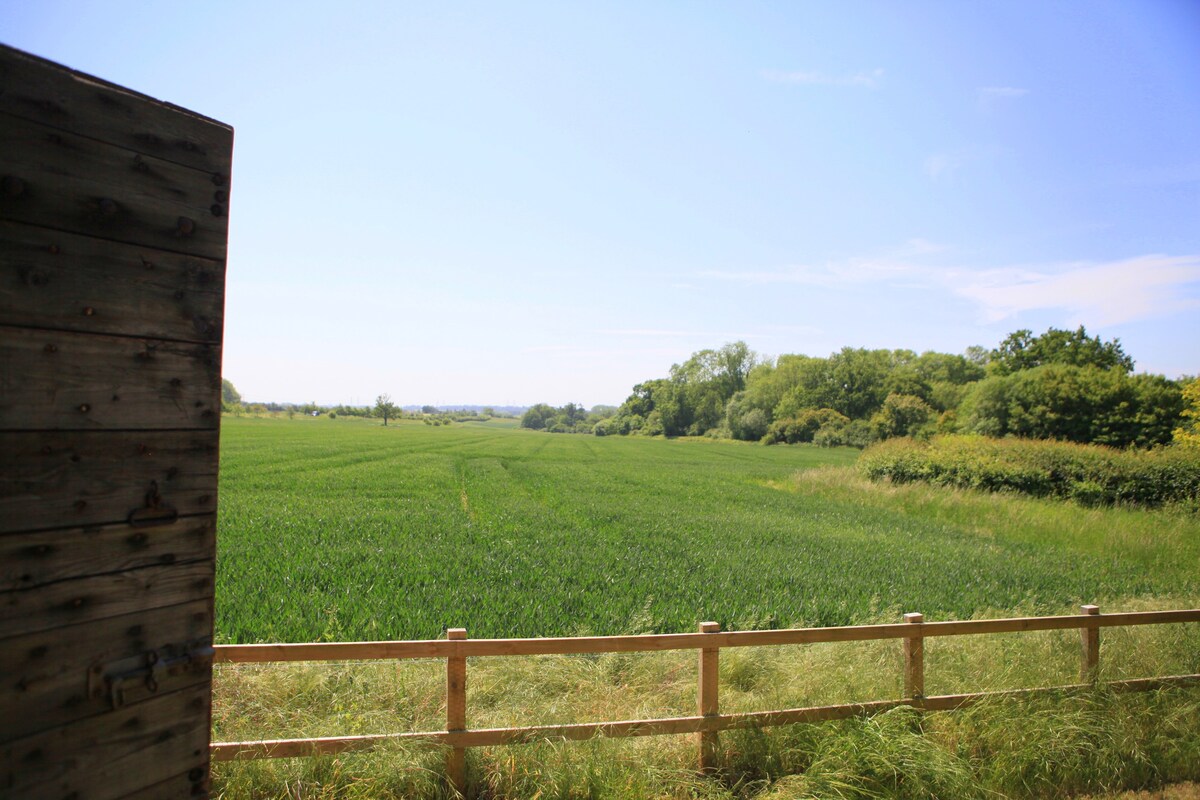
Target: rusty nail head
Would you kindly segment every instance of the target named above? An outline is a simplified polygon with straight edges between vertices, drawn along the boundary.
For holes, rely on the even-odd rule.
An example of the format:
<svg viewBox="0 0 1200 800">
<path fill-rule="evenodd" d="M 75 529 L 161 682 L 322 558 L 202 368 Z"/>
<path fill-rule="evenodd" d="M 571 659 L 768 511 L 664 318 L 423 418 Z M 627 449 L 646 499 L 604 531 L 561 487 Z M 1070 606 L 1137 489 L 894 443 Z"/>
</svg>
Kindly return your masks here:
<svg viewBox="0 0 1200 800">
<path fill-rule="evenodd" d="M 177 224 L 177 231 L 184 235 L 189 235 L 193 233 L 195 228 L 195 222 L 189 218 L 180 216 L 178 219 Z"/>
<path fill-rule="evenodd" d="M 79 406 L 79 412 L 87 413 L 90 409 L 90 404 L 84 403 Z"/>
</svg>

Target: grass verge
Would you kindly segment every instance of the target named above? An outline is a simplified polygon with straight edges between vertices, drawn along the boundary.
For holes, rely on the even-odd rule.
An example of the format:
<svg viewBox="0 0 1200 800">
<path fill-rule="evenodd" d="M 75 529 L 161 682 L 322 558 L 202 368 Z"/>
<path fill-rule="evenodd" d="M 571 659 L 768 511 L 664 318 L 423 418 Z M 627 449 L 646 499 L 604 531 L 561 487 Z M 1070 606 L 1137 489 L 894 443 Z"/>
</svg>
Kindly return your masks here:
<svg viewBox="0 0 1200 800">
<path fill-rule="evenodd" d="M 692 735 L 575 742 L 554 741 L 467 751 L 472 798 L 924 798 L 1058 797 L 1148 788 L 1200 778 L 1200 689 L 1174 689 L 1135 695 L 1116 695 L 1100 690 L 1082 695 L 989 701 L 965 710 L 922 714 L 904 707 L 869 719 L 721 733 L 720 775 L 704 779 L 695 773 L 696 746 Z M 214 711 L 215 740 L 437 730 L 444 722 L 444 662 L 426 662 L 225 666 L 217 669 Z M 469 725 L 484 727 L 691 715 L 696 705 L 694 652 L 598 656 L 473 659 L 469 666 Z M 901 659 L 899 641 L 722 650 L 720 702 L 723 712 L 778 709 L 900 696 Z M 440 798 L 449 796 L 443 784 L 443 752 L 434 746 L 409 745 L 335 757 L 219 764 L 214 767 L 214 796 L 225 798 Z M 1077 680 L 1078 633 L 1071 631 L 930 639 L 926 644 L 927 691 L 932 694 L 1065 684 Z M 1200 625 L 1105 629 L 1101 655 L 1101 679 L 1200 671 Z"/>
</svg>

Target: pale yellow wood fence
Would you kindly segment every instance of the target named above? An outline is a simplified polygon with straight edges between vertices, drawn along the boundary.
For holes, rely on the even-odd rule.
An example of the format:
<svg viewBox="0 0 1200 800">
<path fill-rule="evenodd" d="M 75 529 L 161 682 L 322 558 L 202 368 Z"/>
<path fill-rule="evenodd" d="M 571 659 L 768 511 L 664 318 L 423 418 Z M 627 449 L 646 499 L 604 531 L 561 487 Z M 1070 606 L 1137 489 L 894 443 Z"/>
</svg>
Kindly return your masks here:
<svg viewBox="0 0 1200 800">
<path fill-rule="evenodd" d="M 216 761 L 322 755 L 369 748 L 382 741 L 425 740 L 448 745 L 447 777 L 459 793 L 465 793 L 465 748 L 519 744 L 554 738 L 581 740 L 597 736 L 618 737 L 696 733 L 699 769 L 709 772 L 715 765 L 719 731 L 839 719 L 874 714 L 905 704 L 927 710 L 951 710 L 992 698 L 1052 691 L 1079 691 L 1096 686 L 1101 628 L 1200 621 L 1200 609 L 1102 614 L 1090 604 L 1079 615 L 939 622 L 925 622 L 922 614 L 905 614 L 903 623 L 785 630 L 721 632 L 717 622 L 703 622 L 698 633 L 517 639 L 468 639 L 464 628 L 450 629 L 445 640 L 336 643 L 229 645 L 216 647 L 215 661 L 231 663 L 293 662 L 446 658 L 447 726 L 441 731 L 314 738 L 212 743 L 211 754 Z M 644 652 L 698 649 L 697 716 L 485 729 L 467 728 L 467 658 L 483 657 Z M 721 715 L 718 700 L 719 651 L 723 648 L 866 641 L 883 639 L 902 639 L 904 662 L 904 698 L 847 704 Z M 924 640 L 931 637 L 1074 629 L 1080 630 L 1080 684 L 1010 691 L 924 696 Z M 1169 686 L 1200 685 L 1200 673 L 1108 682 L 1102 685 L 1113 692 L 1145 691 Z"/>
</svg>

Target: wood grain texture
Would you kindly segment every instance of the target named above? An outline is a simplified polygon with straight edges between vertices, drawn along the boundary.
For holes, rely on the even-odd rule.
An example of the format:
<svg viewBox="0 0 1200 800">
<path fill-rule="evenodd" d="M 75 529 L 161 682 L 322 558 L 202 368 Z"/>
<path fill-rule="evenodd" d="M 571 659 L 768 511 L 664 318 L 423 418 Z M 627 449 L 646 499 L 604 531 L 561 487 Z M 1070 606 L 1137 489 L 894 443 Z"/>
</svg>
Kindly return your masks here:
<svg viewBox="0 0 1200 800">
<path fill-rule="evenodd" d="M 218 428 L 220 407 L 220 349 L 214 345 L 16 328 L 0 328 L 0 430 L 66 430 Z"/>
<path fill-rule="evenodd" d="M 5 325 L 218 344 L 221 339 L 223 320 L 224 266 L 223 262 L 0 220 L 0 325 Z"/>
<path fill-rule="evenodd" d="M 447 689 L 447 731 L 464 731 L 467 726 L 467 697 L 466 693 L 467 675 L 466 659 L 462 657 L 449 657 L 447 661 L 446 681 Z M 451 787 L 458 795 L 465 796 L 467 789 L 465 751 L 463 747 L 453 746 L 446 753 L 446 771 L 447 779 Z M 467 631 L 461 628 L 452 628 L 447 631 L 447 639 L 453 641 L 462 641 L 467 639 Z"/>
<path fill-rule="evenodd" d="M 131 150 L 51 128 L 45 125 L 0 113 L 0 218 L 102 238 L 222 260 L 226 254 L 228 202 L 217 202 L 217 196 L 226 196 L 228 187 L 215 187 L 208 174 Z"/>
<path fill-rule="evenodd" d="M 0 594 L 0 647 L 6 639 L 160 607 L 173 606 L 199 599 L 211 599 L 213 595 L 214 561 L 210 560 L 144 568 L 56 582 L 35 588 Z"/>
<path fill-rule="evenodd" d="M 20 533 L 0 537 L 0 595 L 10 591 L 30 589 L 50 583 L 85 576 L 210 559 L 215 551 L 215 515 L 182 518 L 173 524 L 139 527 L 124 524 Z"/>
<path fill-rule="evenodd" d="M 700 716 L 711 717 L 719 714 L 719 648 L 703 648 L 699 651 L 698 660 L 697 710 Z M 701 772 L 707 773 L 715 770 L 718 762 L 719 741 L 717 731 L 702 731 L 697 735 L 698 757 L 698 766 Z M 718 623 L 712 621 L 699 623 L 699 632 L 709 634 L 719 632 L 720 627 Z"/>
<path fill-rule="evenodd" d="M 197 600 L 181 605 L 158 608 L 4 640 L 0 653 L 0 742 L 7 742 L 90 717 L 111 712 L 108 696 L 95 697 L 89 693 L 88 670 L 139 656 L 153 650 L 169 657 L 180 644 L 211 641 L 213 614 L 211 600 Z M 209 682 L 209 670 L 162 678 L 159 691 L 163 693 Z"/>
<path fill-rule="evenodd" d="M 210 796 L 207 765 L 197 765 L 188 771 L 167 780 L 122 796 L 121 800 L 178 800 L 183 797 L 192 800 L 206 800 Z"/>
<path fill-rule="evenodd" d="M 207 795 L 209 758 L 212 610 L 224 277 L 233 133 L 229 126 L 0 45 L 0 797 L 106 800 Z"/>
<path fill-rule="evenodd" d="M 178 775 L 181 770 L 203 769 L 208 761 L 209 687 L 205 685 L 163 695 L 64 727 L 28 736 L 0 747 L 0 790 L 7 789 L 10 797 L 71 797 L 77 800 L 115 800 Z"/>
<path fill-rule="evenodd" d="M 162 503 L 184 516 L 214 513 L 218 464 L 218 432 L 143 432 L 117 433 L 65 432 L 30 432 L 0 433 L 0 533 L 121 523 L 128 520 L 133 510 L 146 507 L 146 497 L 152 486 L 158 489 Z"/>
<path fill-rule="evenodd" d="M 0 45 L 0 111 L 40 122 L 61 130 L 77 133 L 150 154 L 162 159 L 226 177 L 230 172 L 233 131 L 230 126 L 83 73 L 73 71 L 43 59 Z"/>
</svg>

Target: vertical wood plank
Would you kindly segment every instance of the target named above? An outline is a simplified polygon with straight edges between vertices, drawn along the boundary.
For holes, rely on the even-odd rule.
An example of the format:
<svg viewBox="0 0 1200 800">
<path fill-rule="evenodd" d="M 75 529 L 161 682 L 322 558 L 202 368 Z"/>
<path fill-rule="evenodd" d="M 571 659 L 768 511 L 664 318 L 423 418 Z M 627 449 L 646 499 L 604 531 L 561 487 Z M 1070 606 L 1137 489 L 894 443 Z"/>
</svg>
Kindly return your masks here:
<svg viewBox="0 0 1200 800">
<path fill-rule="evenodd" d="M 1097 624 L 1086 624 L 1081 629 L 1081 664 L 1080 677 L 1082 683 L 1094 683 L 1098 676 L 1100 636 L 1100 630 Z M 1099 607 L 1095 605 L 1081 605 L 1081 613 L 1089 617 L 1098 617 L 1100 613 Z"/>
<path fill-rule="evenodd" d="M 466 729 L 466 658 L 461 656 L 452 656 L 447 659 L 447 731 L 461 731 Z M 447 777 L 451 787 L 458 796 L 465 797 L 466 787 L 465 747 L 451 747 L 447 755 Z M 447 640 L 467 640 L 466 628 L 452 628 L 447 630 Z"/>
<path fill-rule="evenodd" d="M 708 717 L 719 715 L 719 648 L 715 647 L 700 648 L 698 663 L 698 691 L 697 698 L 698 714 Z M 697 734 L 699 770 L 704 773 L 710 773 L 716 769 L 719 746 L 719 734 L 715 731 L 702 731 Z M 699 632 L 704 633 L 715 633 L 720 631 L 720 623 L 709 621 L 699 623 Z"/>
<path fill-rule="evenodd" d="M 924 697 L 923 631 L 921 626 L 923 622 L 923 613 L 907 613 L 903 615 L 905 622 L 914 625 L 914 634 L 903 639 L 904 665 L 904 696 L 909 699 L 916 700 Z"/>
</svg>

